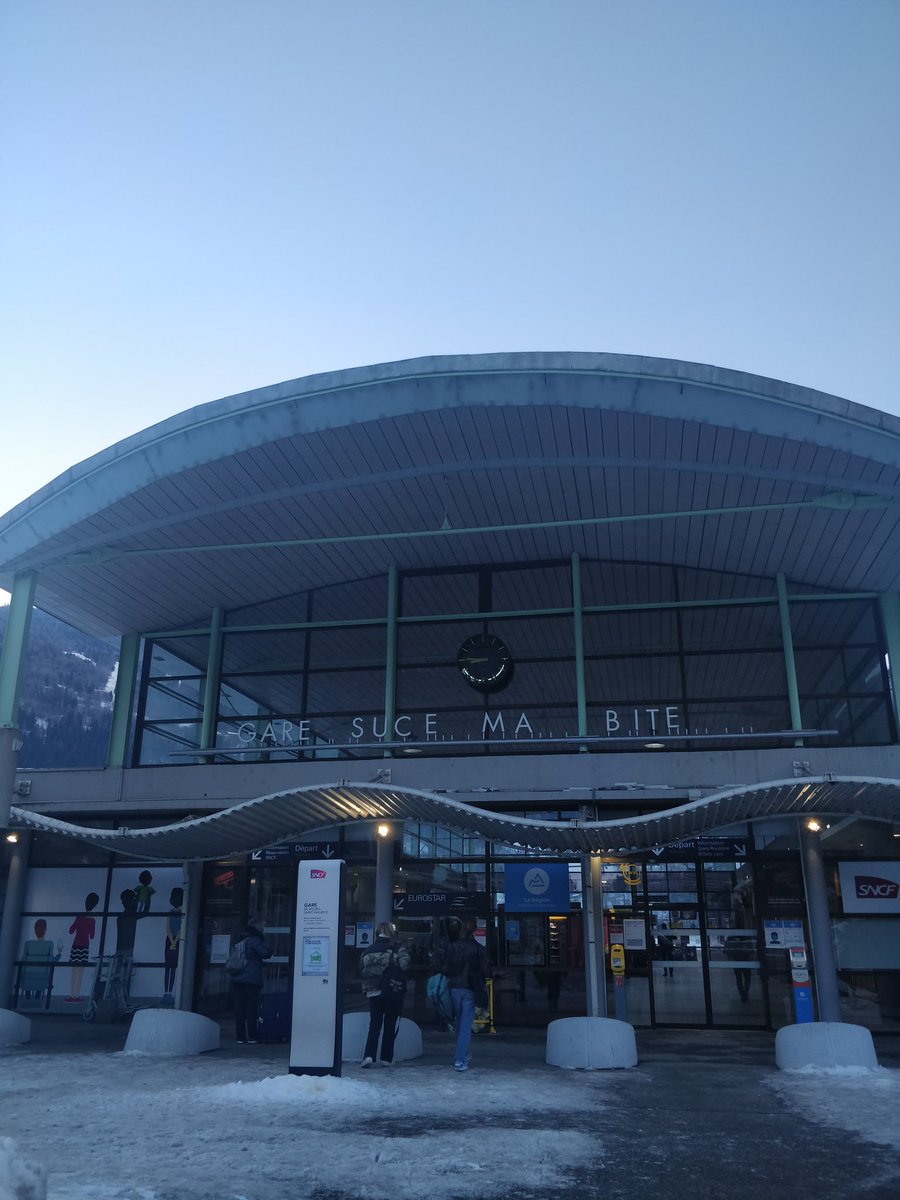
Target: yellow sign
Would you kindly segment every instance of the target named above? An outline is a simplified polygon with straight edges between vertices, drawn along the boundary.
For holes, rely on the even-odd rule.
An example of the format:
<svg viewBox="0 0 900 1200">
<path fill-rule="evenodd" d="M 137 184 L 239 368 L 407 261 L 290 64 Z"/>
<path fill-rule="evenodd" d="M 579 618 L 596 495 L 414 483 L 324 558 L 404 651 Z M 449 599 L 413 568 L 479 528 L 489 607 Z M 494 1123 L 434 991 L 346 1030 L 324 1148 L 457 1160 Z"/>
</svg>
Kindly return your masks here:
<svg viewBox="0 0 900 1200">
<path fill-rule="evenodd" d="M 627 863 L 623 863 L 620 868 L 623 879 L 626 885 L 633 887 L 641 883 L 642 874 L 640 864 Z"/>
<path fill-rule="evenodd" d="M 625 971 L 625 953 L 623 944 L 613 944 L 610 948 L 610 968 L 613 975 L 624 975 Z"/>
</svg>

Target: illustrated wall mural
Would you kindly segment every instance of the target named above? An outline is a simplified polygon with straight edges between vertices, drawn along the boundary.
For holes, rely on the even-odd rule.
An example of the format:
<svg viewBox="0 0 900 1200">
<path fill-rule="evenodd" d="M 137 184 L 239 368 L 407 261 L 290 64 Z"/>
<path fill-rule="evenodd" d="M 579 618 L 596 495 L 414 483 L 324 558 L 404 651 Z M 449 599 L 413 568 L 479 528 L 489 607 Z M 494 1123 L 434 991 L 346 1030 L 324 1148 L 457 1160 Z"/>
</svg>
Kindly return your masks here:
<svg viewBox="0 0 900 1200">
<path fill-rule="evenodd" d="M 186 899 L 186 883 L 182 866 L 128 864 L 109 867 L 33 867 L 28 875 L 14 982 L 14 1003 L 20 1011 L 82 1012 L 88 1018 L 113 1019 L 144 1005 L 175 1006 L 177 996 Z"/>
</svg>

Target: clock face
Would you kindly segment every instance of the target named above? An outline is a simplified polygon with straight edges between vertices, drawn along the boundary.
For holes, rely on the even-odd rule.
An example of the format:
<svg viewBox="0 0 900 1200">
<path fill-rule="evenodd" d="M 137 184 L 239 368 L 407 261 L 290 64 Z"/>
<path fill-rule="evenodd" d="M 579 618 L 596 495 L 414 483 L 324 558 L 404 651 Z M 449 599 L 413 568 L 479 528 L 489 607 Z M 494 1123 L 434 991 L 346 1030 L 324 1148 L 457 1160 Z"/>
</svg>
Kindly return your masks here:
<svg viewBox="0 0 900 1200">
<path fill-rule="evenodd" d="M 513 671 L 513 661 L 509 650 L 499 638 L 491 634 L 478 634 L 466 639 L 460 647 L 457 656 L 457 665 L 467 683 L 478 690 L 486 692 L 500 689 L 510 681 Z"/>
</svg>

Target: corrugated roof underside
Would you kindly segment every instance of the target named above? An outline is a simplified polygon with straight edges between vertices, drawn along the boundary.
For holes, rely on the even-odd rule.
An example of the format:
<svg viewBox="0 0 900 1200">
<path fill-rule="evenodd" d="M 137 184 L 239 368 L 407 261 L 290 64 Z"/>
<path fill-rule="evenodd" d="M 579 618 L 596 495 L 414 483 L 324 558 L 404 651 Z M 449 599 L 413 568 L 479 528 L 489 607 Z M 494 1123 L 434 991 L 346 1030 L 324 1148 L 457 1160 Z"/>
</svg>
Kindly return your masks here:
<svg viewBox="0 0 900 1200">
<path fill-rule="evenodd" d="M 724 507 L 790 504 L 839 490 L 897 492 L 898 472 L 869 460 L 794 440 L 633 412 L 540 406 L 438 409 L 286 438 L 206 462 L 148 485 L 40 545 L 38 559 L 7 564 L 12 569 L 38 565 L 43 606 L 79 626 L 105 632 L 175 627 L 204 619 L 213 602 L 229 610 L 300 591 L 314 578 L 320 585 L 382 573 L 388 561 L 405 568 L 568 557 L 574 550 L 587 557 L 678 564 L 765 576 L 789 566 L 790 577 L 812 586 L 882 590 L 900 588 L 900 537 L 894 508 L 844 512 L 823 508 L 631 521 L 580 527 L 497 532 L 485 527 L 530 522 L 564 522 Z M 107 547 L 119 552 L 247 543 L 249 548 L 232 551 L 151 554 L 76 566 L 52 565 L 68 555 Z M 361 535 L 375 539 L 285 549 L 258 544 L 283 539 L 331 539 Z M 453 529 L 480 528 L 480 533 L 394 540 L 379 535 L 439 529 L 447 521 Z"/>
</svg>

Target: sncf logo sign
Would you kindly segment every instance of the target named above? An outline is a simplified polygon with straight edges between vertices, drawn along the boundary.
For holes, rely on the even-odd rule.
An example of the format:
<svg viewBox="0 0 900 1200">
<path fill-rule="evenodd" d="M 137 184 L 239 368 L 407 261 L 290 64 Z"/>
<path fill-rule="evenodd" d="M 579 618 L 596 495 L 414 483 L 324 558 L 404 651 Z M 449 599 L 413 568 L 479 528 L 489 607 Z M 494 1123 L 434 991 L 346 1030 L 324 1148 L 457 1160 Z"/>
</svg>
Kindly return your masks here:
<svg viewBox="0 0 900 1200">
<path fill-rule="evenodd" d="M 310 879 L 322 879 L 326 878 L 326 871 L 319 869 L 310 869 Z"/>
<path fill-rule="evenodd" d="M 900 891 L 900 884 L 894 881 L 875 876 L 855 876 L 855 892 L 857 898 L 865 900 L 896 900 Z"/>
</svg>

